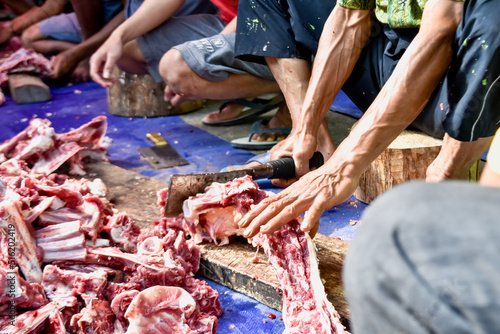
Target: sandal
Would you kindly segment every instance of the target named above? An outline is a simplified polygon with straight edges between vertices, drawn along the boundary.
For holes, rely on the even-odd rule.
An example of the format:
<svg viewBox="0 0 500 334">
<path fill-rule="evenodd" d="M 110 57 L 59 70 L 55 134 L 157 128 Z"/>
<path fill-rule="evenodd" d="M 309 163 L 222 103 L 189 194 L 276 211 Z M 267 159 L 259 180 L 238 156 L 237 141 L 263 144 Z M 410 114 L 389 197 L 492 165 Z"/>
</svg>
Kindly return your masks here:
<svg viewBox="0 0 500 334">
<path fill-rule="evenodd" d="M 252 125 L 251 132 L 250 136 L 241 138 L 235 139 L 231 141 L 231 145 L 236 148 L 240 148 L 250 150 L 266 150 L 270 149 L 281 140 L 269 141 L 262 141 L 252 140 L 253 134 L 274 133 L 282 133 L 287 135 L 291 133 L 291 128 L 287 127 L 273 128 L 262 128 L 262 126 L 266 126 L 269 122 L 269 120 L 259 120 Z"/>
<path fill-rule="evenodd" d="M 278 94 L 272 98 L 267 99 L 263 98 L 255 98 L 251 101 L 244 99 L 235 99 L 229 100 L 222 104 L 219 108 L 219 112 L 223 112 L 221 111 L 230 104 L 237 104 L 241 105 L 245 107 L 239 114 L 236 118 L 214 122 L 210 122 L 202 121 L 202 123 L 206 125 L 217 126 L 226 126 L 239 124 L 269 111 L 278 107 L 283 100 L 282 94 Z"/>
</svg>

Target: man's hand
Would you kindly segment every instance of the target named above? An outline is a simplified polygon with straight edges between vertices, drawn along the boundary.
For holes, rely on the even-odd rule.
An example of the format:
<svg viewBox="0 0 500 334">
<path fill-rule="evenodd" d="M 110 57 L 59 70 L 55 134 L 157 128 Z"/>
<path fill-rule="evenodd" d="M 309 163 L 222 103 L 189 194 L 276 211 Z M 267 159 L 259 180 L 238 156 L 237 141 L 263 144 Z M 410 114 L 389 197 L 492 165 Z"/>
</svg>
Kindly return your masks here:
<svg viewBox="0 0 500 334">
<path fill-rule="evenodd" d="M 288 186 L 304 175 L 309 172 L 309 161 L 316 150 L 322 153 L 325 161 L 327 161 L 333 154 L 336 148 L 325 122 L 324 129 L 322 125 L 318 134 L 294 131 L 285 139 L 273 147 L 270 151 L 272 154 L 272 160 L 278 159 L 286 156 L 293 157 L 296 167 L 296 178 L 287 180 L 279 179 L 272 180 L 273 184 L 284 187 Z M 301 146 L 297 144 L 301 142 Z"/>
<path fill-rule="evenodd" d="M 301 136 L 292 131 L 287 138 L 280 142 L 271 149 L 272 156 L 271 157 L 271 161 L 285 157 L 292 157 L 294 160 L 296 168 L 296 178 L 286 180 L 284 179 L 276 179 L 272 181 L 274 185 L 285 187 L 290 185 L 305 174 L 309 172 L 309 161 L 316 150 L 317 146 L 317 140 L 315 136 Z M 301 145 L 297 145 L 297 143 L 301 143 Z"/>
<path fill-rule="evenodd" d="M 180 105 L 182 103 L 187 101 L 188 100 L 182 93 L 178 94 L 179 93 L 174 92 L 170 85 L 167 83 L 164 90 L 164 100 L 171 103 L 174 106 Z"/>
<path fill-rule="evenodd" d="M 248 238 L 252 237 L 259 232 L 270 234 L 297 217 L 307 210 L 301 226 L 302 231 L 309 231 L 313 229 L 319 220 L 322 213 L 326 210 L 345 201 L 354 191 L 359 181 L 359 176 L 354 177 L 343 176 L 342 172 L 330 172 L 328 167 L 324 166 L 321 168 L 310 172 L 286 189 L 275 195 L 269 197 L 263 200 L 243 217 L 239 223 L 240 227 L 246 227 L 244 236 Z"/>
<path fill-rule="evenodd" d="M 0 44 L 3 44 L 7 42 L 13 34 L 12 22 L 10 21 L 6 21 L 4 22 L 0 22 Z"/>
<path fill-rule="evenodd" d="M 76 67 L 77 63 L 75 58 L 71 50 L 67 50 L 58 54 L 52 61 L 52 68 L 53 74 L 50 76 L 55 79 L 59 79 L 61 78 L 70 72 Z"/>
<path fill-rule="evenodd" d="M 114 66 L 121 57 L 123 53 L 123 45 L 119 38 L 111 35 L 101 47 L 94 53 L 90 59 L 90 75 L 95 82 L 106 88 L 111 86 L 117 81 L 110 76 Z"/>
</svg>

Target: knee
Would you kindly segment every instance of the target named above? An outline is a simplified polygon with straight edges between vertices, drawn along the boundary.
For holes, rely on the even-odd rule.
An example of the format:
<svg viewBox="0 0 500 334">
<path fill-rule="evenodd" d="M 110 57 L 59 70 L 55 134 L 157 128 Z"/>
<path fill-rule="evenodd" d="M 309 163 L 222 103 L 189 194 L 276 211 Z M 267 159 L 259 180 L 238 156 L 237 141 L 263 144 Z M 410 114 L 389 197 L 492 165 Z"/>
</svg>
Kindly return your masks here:
<svg viewBox="0 0 500 334">
<path fill-rule="evenodd" d="M 159 65 L 159 73 L 167 85 L 177 94 L 182 95 L 189 99 L 189 97 L 197 96 L 200 86 L 199 82 L 201 78 L 194 73 L 184 59 L 180 52 L 176 49 L 172 49 L 167 52 L 164 55 L 161 59 Z"/>
<path fill-rule="evenodd" d="M 34 47 L 33 43 L 41 39 L 41 36 L 39 28 L 39 24 L 34 24 L 29 27 L 22 32 L 21 38 L 23 45 L 25 48 L 34 49 Z"/>
</svg>

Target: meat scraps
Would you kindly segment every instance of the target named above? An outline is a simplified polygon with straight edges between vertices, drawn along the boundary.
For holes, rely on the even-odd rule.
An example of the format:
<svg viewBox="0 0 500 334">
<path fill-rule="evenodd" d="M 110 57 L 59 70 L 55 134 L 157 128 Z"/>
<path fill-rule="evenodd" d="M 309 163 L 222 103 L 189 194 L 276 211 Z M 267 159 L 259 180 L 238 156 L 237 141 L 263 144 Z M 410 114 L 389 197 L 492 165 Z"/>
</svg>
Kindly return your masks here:
<svg viewBox="0 0 500 334">
<path fill-rule="evenodd" d="M 275 271 L 283 292 L 283 318 L 286 327 L 285 334 L 302 334 L 311 333 L 319 334 L 348 333 L 340 322 L 338 314 L 331 303 L 327 300 L 325 290 L 320 278 L 314 245 L 308 234 L 301 231 L 299 222 L 295 219 L 271 235 L 259 233 L 252 240 L 253 246 L 262 246 L 269 259 Z"/>
<path fill-rule="evenodd" d="M 6 84 L 8 80 L 8 73 L 26 73 L 35 74 L 43 78 L 50 76 L 52 72 L 51 66 L 51 61 L 46 58 L 41 54 L 29 49 L 22 48 L 22 44 L 17 36 L 10 39 L 8 44 L 0 49 L 0 107 L 5 101 L 5 97 L 2 91 L 2 89 Z"/>
<path fill-rule="evenodd" d="M 83 159 L 89 157 L 100 160 L 107 161 L 108 159 L 106 154 L 111 142 L 109 138 L 105 136 L 107 125 L 107 121 L 105 116 L 98 116 L 88 123 L 70 132 L 59 134 L 56 133 L 49 120 L 35 118 L 30 121 L 28 127 L 12 138 L 0 145 L 0 163 L 4 163 L 11 160 L 26 162 L 32 173 L 36 173 L 49 175 L 67 161 L 70 163 L 70 174 L 81 175 L 85 174 L 83 163 Z"/>
<path fill-rule="evenodd" d="M 197 243 L 204 241 L 212 241 L 216 243 L 220 239 L 220 245 L 226 245 L 229 241 L 228 237 L 234 235 L 241 235 L 244 230 L 239 228 L 237 223 L 250 208 L 254 204 L 258 203 L 266 196 L 265 192 L 259 189 L 257 184 L 248 175 L 223 184 L 219 183 L 214 183 L 206 189 L 204 193 L 191 197 L 183 203 L 183 212 L 186 223 L 185 227 Z"/>
<path fill-rule="evenodd" d="M 339 320 L 339 316 L 332 305 L 326 298 L 325 290 L 320 278 L 314 245 L 308 234 L 301 231 L 297 220 L 293 220 L 270 236 L 260 233 L 250 241 L 256 246 L 262 246 L 275 270 L 283 291 L 283 316 L 286 327 L 286 333 L 347 333 Z M 179 229 L 187 231 L 196 242 L 221 240 L 220 245 L 228 244 L 230 235 L 240 235 L 242 231 L 237 224 L 241 216 L 245 214 L 253 204 L 259 203 L 266 195 L 248 175 L 224 184 L 215 183 L 206 189 L 205 193 L 191 197 L 183 203 L 183 213 L 175 218 L 167 218 L 159 222 L 157 230 Z M 166 193 L 160 192 L 159 204 L 164 206 Z"/>
<path fill-rule="evenodd" d="M 162 229 L 160 224 L 152 231 L 141 231 L 126 213 L 117 211 L 104 196 L 107 191 L 102 182 L 70 179 L 67 175 L 51 173 L 61 164 L 77 155 L 105 158 L 107 146 L 104 136 L 106 121 L 104 117 L 98 117 L 91 122 L 69 133 L 57 134 L 47 120 L 33 119 L 24 131 L 0 145 L 1 158 L 0 175 L 0 332 L 19 333 L 145 333 L 138 328 L 152 318 L 176 321 L 184 333 L 216 333 L 218 318 L 222 313 L 216 290 L 194 276 L 199 267 L 200 249 L 179 229 Z M 137 311 L 136 305 L 157 305 L 148 313 Z M 180 296 L 165 303 L 167 296 Z M 189 304 L 189 309 L 176 307 Z"/>
</svg>

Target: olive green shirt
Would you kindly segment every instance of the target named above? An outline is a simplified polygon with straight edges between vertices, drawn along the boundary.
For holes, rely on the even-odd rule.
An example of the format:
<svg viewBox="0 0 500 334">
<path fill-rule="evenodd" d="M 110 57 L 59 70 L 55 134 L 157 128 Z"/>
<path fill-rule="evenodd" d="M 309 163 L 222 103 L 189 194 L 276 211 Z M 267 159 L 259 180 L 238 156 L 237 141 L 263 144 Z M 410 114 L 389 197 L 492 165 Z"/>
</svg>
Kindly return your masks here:
<svg viewBox="0 0 500 334">
<path fill-rule="evenodd" d="M 371 10 L 375 9 L 375 15 L 380 22 L 387 24 L 392 28 L 415 28 L 420 26 L 422 17 L 423 9 L 427 0 L 337 0 L 337 5 L 347 8 L 365 10 Z M 462 2 L 465 0 L 453 0 Z"/>
</svg>

